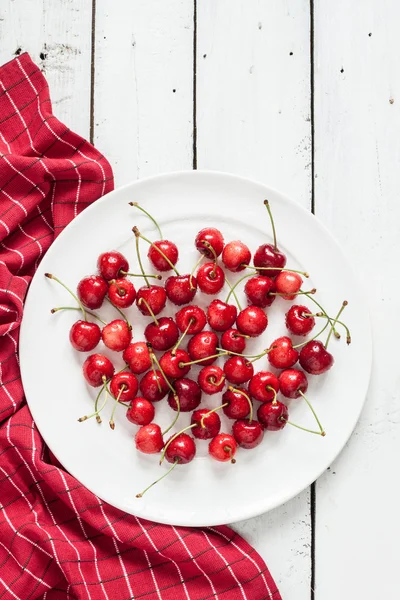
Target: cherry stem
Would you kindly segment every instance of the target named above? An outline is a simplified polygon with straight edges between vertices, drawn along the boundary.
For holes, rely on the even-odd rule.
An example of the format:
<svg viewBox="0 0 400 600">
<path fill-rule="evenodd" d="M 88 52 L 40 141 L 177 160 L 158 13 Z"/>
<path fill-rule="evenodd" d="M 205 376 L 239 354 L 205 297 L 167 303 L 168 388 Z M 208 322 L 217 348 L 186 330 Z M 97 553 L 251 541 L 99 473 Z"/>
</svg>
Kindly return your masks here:
<svg viewBox="0 0 400 600">
<path fill-rule="evenodd" d="M 336 323 L 337 323 L 339 318 L 341 314 L 347 305 L 349 303 L 345 300 L 346 301 L 343 301 L 342 305 L 336 317 L 333 322 L 326 341 L 325 344 L 325 349 L 327 349 L 329 342 L 333 332 L 334 332 Z M 347 343 L 349 343 L 349 337 Z"/>
<path fill-rule="evenodd" d="M 140 234 L 138 229 L 136 228 L 138 227 L 133 227 L 132 231 L 135 235 L 135 242 L 136 252 L 138 260 L 140 270 L 147 286 L 149 288 L 150 288 L 150 284 L 144 271 L 144 270 L 141 258 L 139 243 Z"/>
<path fill-rule="evenodd" d="M 269 386 L 266 386 L 266 389 L 272 392 L 273 392 L 274 396 L 272 402 L 272 404 L 277 404 L 277 393 L 275 389 L 271 386 L 267 385 Z"/>
<path fill-rule="evenodd" d="M 296 273 L 303 275 L 305 278 L 309 278 L 309 273 L 298 270 L 286 268 L 272 267 L 256 267 L 251 265 L 245 264 L 241 265 L 246 268 L 252 269 L 256 271 L 264 270 L 267 271 L 280 271 Z"/>
<path fill-rule="evenodd" d="M 161 465 L 165 457 L 165 454 L 168 447 L 173 440 L 183 433 L 197 426 L 196 422 L 184 428 L 175 434 L 168 440 L 167 444 L 163 448 L 159 464 Z"/>
<path fill-rule="evenodd" d="M 274 347 L 269 347 L 271 348 L 266 349 L 261 353 L 257 355 L 246 355 L 227 350 L 217 347 L 216 349 L 227 354 L 237 356 L 248 359 L 252 359 L 256 360 L 263 357 L 264 356 L 270 352 Z M 222 354 L 218 355 L 222 357 Z M 253 361 L 247 361 L 250 362 L 255 362 Z"/>
<path fill-rule="evenodd" d="M 151 367 L 154 375 L 155 381 L 156 379 L 158 389 L 161 394 L 162 390 L 161 385 L 156 372 L 155 366 L 155 360 L 154 362 L 155 356 L 154 354 L 151 349 L 151 351 L 149 351 L 149 354 L 151 362 Z"/>
<path fill-rule="evenodd" d="M 120 286 L 119 285 L 115 279 L 109 281 L 109 284 L 111 284 L 115 285 L 118 291 L 118 294 L 122 297 L 126 295 L 126 291 Z"/>
<path fill-rule="evenodd" d="M 237 281 L 235 283 L 231 288 L 231 289 L 226 299 L 226 303 L 227 303 L 232 293 L 234 293 L 235 288 L 244 280 L 250 277 L 253 277 L 254 275 L 255 274 L 251 273 L 243 276 Z"/>
<path fill-rule="evenodd" d="M 235 291 L 234 292 L 234 287 L 236 287 L 237 286 L 232 286 L 228 279 L 226 278 L 225 277 L 225 281 L 230 289 L 230 291 L 227 297 L 226 302 L 227 303 L 229 298 L 232 293 L 236 301 L 238 307 L 241 312 L 242 308 L 240 304 L 240 303 Z"/>
<path fill-rule="evenodd" d="M 99 414 L 103 409 L 105 406 L 107 402 L 108 397 L 107 396 L 107 381 L 105 377 L 103 375 L 103 385 L 97 395 L 95 402 L 94 409 L 95 407 L 95 412 L 89 415 L 86 415 L 78 419 L 78 422 L 82 422 L 87 420 L 95 416 L 96 416 L 96 420 L 99 424 L 102 422 Z M 104 390 L 106 390 L 105 399 L 99 410 L 98 408 L 98 403 L 101 395 Z"/>
<path fill-rule="evenodd" d="M 325 432 L 318 431 L 312 430 L 309 429 L 301 426 L 286 419 L 282 418 L 281 420 L 286 422 L 286 423 L 299 429 L 306 432 L 313 434 L 319 435 L 323 437 L 326 435 Z"/>
<path fill-rule="evenodd" d="M 120 273 L 125 276 L 136 277 L 141 277 L 154 278 L 160 280 L 162 279 L 162 276 L 159 274 L 147 274 L 145 275 L 141 273 L 139 274 L 137 274 L 120 270 Z"/>
<path fill-rule="evenodd" d="M 215 386 L 215 387 L 219 387 L 225 380 L 226 379 L 225 375 L 222 375 L 220 379 L 217 382 L 216 379 L 214 376 L 209 377 L 208 379 L 209 383 Z"/>
<path fill-rule="evenodd" d="M 136 498 L 141 498 L 146 492 L 163 479 L 174 469 L 179 462 L 177 458 L 172 465 L 168 470 L 166 473 L 165 473 L 158 479 L 152 483 L 140 493 L 136 494 Z"/>
<path fill-rule="evenodd" d="M 277 250 L 277 242 L 275 226 L 273 217 L 271 209 L 268 200 L 264 200 L 264 205 L 266 206 L 269 216 L 272 228 L 273 235 L 274 245 L 275 250 Z"/>
<path fill-rule="evenodd" d="M 165 374 L 157 358 L 152 349 L 151 345 L 147 344 L 149 351 L 151 361 L 155 363 L 156 364 L 158 369 L 161 373 L 167 385 L 170 389 L 174 395 L 176 395 L 176 391 Z"/>
<path fill-rule="evenodd" d="M 53 314 L 59 311 L 65 310 L 69 310 L 80 311 L 81 313 L 81 309 L 78 307 L 73 307 L 61 306 L 63 307 L 52 308 L 50 312 Z M 86 309 L 86 314 L 90 315 L 105 325 L 108 324 L 103 320 L 95 313 L 91 311 L 87 310 Z"/>
<path fill-rule="evenodd" d="M 229 402 L 227 402 L 209 411 L 201 417 L 200 422 L 200 426 L 203 428 L 205 428 L 204 421 L 204 419 L 213 413 L 224 408 L 224 407 L 229 405 Z"/>
<path fill-rule="evenodd" d="M 189 322 L 183 333 L 182 333 L 180 337 L 171 351 L 171 353 L 174 357 L 176 354 L 176 352 L 185 336 L 186 336 L 188 331 L 193 323 L 195 322 L 195 319 L 191 318 L 190 318 Z"/>
<path fill-rule="evenodd" d="M 163 436 L 173 428 L 177 421 L 180 415 L 180 409 L 181 411 L 180 405 L 180 401 L 178 396 L 175 392 L 174 394 L 174 398 L 177 405 L 177 408 L 176 415 L 172 422 L 169 426 L 162 434 L 162 436 Z"/>
<path fill-rule="evenodd" d="M 213 247 L 208 241 L 204 240 L 202 240 L 201 243 L 210 251 L 213 256 L 215 264 L 217 263 L 217 259 L 218 259 L 217 255 Z"/>
<path fill-rule="evenodd" d="M 335 319 L 335 324 L 339 324 L 342 325 L 346 332 L 346 340 L 347 344 L 351 344 L 351 336 L 350 331 L 346 324 L 342 321 L 338 319 Z M 309 317 L 315 317 L 331 319 L 331 317 L 329 317 L 323 313 L 319 312 L 320 313 L 304 313 L 304 316 Z M 339 334 L 335 331 L 334 336 L 340 338 L 340 334 Z"/>
<path fill-rule="evenodd" d="M 315 335 L 311 338 L 304 341 L 294 346 L 292 346 L 294 350 L 295 349 L 300 348 L 312 341 L 316 339 L 320 336 L 321 336 L 324 331 L 325 331 L 329 324 L 329 321 L 327 321 L 324 327 Z"/>
<path fill-rule="evenodd" d="M 124 390 L 127 386 L 124 384 L 122 384 L 121 388 L 120 388 L 116 399 L 115 400 L 114 406 L 111 415 L 109 423 L 111 429 L 114 430 L 115 428 L 115 424 L 113 419 L 116 408 L 120 402 L 120 398 Z"/>
<path fill-rule="evenodd" d="M 309 295 L 306 293 L 305 295 L 313 302 L 318 306 L 323 313 L 328 318 L 329 322 L 332 326 L 333 323 L 333 320 L 329 317 L 327 313 L 320 303 L 312 296 L 314 295 Z M 340 338 L 340 334 L 336 335 L 337 331 L 335 334 L 336 337 Z"/>
<path fill-rule="evenodd" d="M 194 273 L 204 258 L 206 258 L 205 255 L 202 254 L 194 266 L 190 274 L 190 280 L 189 278 L 190 288 L 192 290 L 196 288 L 192 285 L 192 280 Z"/>
<path fill-rule="evenodd" d="M 162 250 L 142 234 L 139 231 L 135 226 L 133 230 L 135 234 L 136 235 L 145 241 L 150 245 L 157 250 L 160 255 L 164 258 L 171 268 L 172 269 L 173 269 L 177 276 L 180 276 L 180 274 L 173 263 L 171 262 Z"/>
<path fill-rule="evenodd" d="M 223 448 L 224 452 L 228 452 L 231 460 L 230 459 L 231 464 L 235 464 L 236 463 L 236 459 L 233 457 L 232 452 L 232 448 L 229 446 L 224 446 Z"/>
<path fill-rule="evenodd" d="M 132 327 L 128 319 L 121 309 L 112 303 L 110 299 L 107 296 L 106 298 L 107 300 L 113 307 L 119 313 L 123 319 L 127 324 L 130 330 L 132 329 Z"/>
<path fill-rule="evenodd" d="M 163 236 L 160 228 L 159 225 L 152 215 L 142 207 L 136 202 L 129 202 L 129 205 L 137 208 L 141 211 L 148 216 L 149 219 L 153 222 L 157 229 L 159 233 L 160 239 L 163 240 Z"/>
<path fill-rule="evenodd" d="M 159 326 L 159 322 L 156 317 L 149 304 L 146 300 L 145 298 L 141 297 L 138 301 L 138 305 L 139 305 L 143 302 L 154 321 L 157 326 Z"/>
<path fill-rule="evenodd" d="M 55 281 L 58 283 L 68 291 L 71 296 L 75 299 L 78 304 L 83 315 L 83 320 L 86 320 L 86 311 L 83 305 L 79 299 L 76 294 L 73 293 L 71 289 L 66 286 L 63 282 L 53 275 L 49 273 L 45 273 L 45 277 L 46 277 Z"/>
<path fill-rule="evenodd" d="M 225 356 L 229 353 L 227 351 L 223 351 L 223 353 L 216 354 L 204 357 L 193 361 L 187 362 L 180 362 L 178 366 L 180 367 L 178 368 L 182 368 L 185 366 L 189 366 L 195 364 L 201 363 L 207 360 L 212 358 L 216 358 L 224 356 Z"/>
<path fill-rule="evenodd" d="M 305 400 L 315 419 L 319 427 L 321 436 L 325 436 L 326 435 L 324 430 L 314 409 L 310 402 L 301 390 L 298 390 L 301 397 Z"/>
<path fill-rule="evenodd" d="M 228 390 L 233 392 L 238 393 L 245 397 L 248 402 L 250 411 L 249 414 L 249 422 L 251 423 L 253 419 L 253 406 L 250 397 L 243 391 L 239 389 L 232 386 L 228 386 Z"/>
<path fill-rule="evenodd" d="M 294 293 L 285 293 L 273 292 L 269 292 L 268 296 L 269 295 L 274 296 L 290 296 L 307 295 L 314 294 L 317 292 L 316 288 L 313 288 L 313 289 L 309 291 L 305 291 L 299 290 L 298 292 Z"/>
</svg>

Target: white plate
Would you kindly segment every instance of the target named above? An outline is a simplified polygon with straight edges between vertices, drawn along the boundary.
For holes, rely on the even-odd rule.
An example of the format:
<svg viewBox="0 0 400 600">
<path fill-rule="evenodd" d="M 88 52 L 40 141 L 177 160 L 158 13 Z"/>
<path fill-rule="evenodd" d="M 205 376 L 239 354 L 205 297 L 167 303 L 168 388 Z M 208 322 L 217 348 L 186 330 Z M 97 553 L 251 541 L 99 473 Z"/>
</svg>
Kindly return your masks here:
<svg viewBox="0 0 400 600">
<path fill-rule="evenodd" d="M 22 376 L 28 403 L 38 427 L 47 444 L 66 469 L 93 492 L 111 504 L 129 513 L 163 523 L 198 526 L 233 522 L 260 514 L 289 500 L 314 481 L 329 465 L 343 448 L 357 421 L 366 395 L 371 369 L 371 337 L 367 307 L 347 260 L 330 234 L 313 215 L 279 193 L 261 184 L 226 174 L 196 171 L 163 175 L 136 182 L 111 193 L 88 208 L 68 226 L 47 252 L 30 286 L 21 330 L 20 353 Z M 118 407 L 115 432 L 107 426 L 112 403 L 104 410 L 102 426 L 93 420 L 78 424 L 77 417 L 91 412 L 96 391 L 86 385 L 80 370 L 86 355 L 73 351 L 68 340 L 69 328 L 78 315 L 72 311 L 50 315 L 50 307 L 72 304 L 62 287 L 42 276 L 48 270 L 74 288 L 82 276 L 95 272 L 97 256 L 108 249 L 119 249 L 128 257 L 132 269 L 137 269 L 132 226 L 137 224 L 143 233 L 157 240 L 155 229 L 146 217 L 127 203 L 136 200 L 158 218 L 165 237 L 174 240 L 180 249 L 179 271 L 189 272 L 198 255 L 193 243 L 196 233 L 207 224 L 221 228 L 226 241 L 241 238 L 254 252 L 259 244 L 271 240 L 268 216 L 263 204 L 264 197 L 269 199 L 274 213 L 280 246 L 288 256 L 288 265 L 306 270 L 312 275 L 304 285 L 318 288 L 318 300 L 334 315 L 345 298 L 350 302 L 343 316 L 351 328 L 353 343 L 348 347 L 344 341 L 332 340 L 330 349 L 335 355 L 334 369 L 319 377 L 309 376 L 309 395 L 327 432 L 325 439 L 288 426 L 282 432 L 266 432 L 263 443 L 255 450 L 238 450 L 236 465 L 218 463 L 207 456 L 207 442 L 199 440 L 197 457 L 191 464 L 177 467 L 166 479 L 139 500 L 134 495 L 164 472 L 168 465 L 158 466 L 158 456 L 144 456 L 135 450 L 133 438 L 137 428 L 126 420 L 123 409 Z M 284 315 L 291 303 L 278 298 L 268 312 L 270 323 L 263 337 L 248 344 L 248 351 L 261 350 L 277 337 L 286 334 Z M 312 416 L 304 402 L 298 400 L 290 402 L 290 419 L 315 428 Z M 148 321 L 134 307 L 127 312 L 132 315 L 135 340 L 143 339 L 143 326 Z M 162 426 L 170 422 L 174 414 L 163 400 L 156 405 L 156 420 Z M 203 398 L 203 405 L 214 407 L 221 402 L 219 395 Z M 175 431 L 189 423 L 190 415 L 182 414 Z M 121 356 L 106 351 L 118 367 L 123 364 Z M 172 315 L 179 309 L 168 304 L 162 314 Z M 231 422 L 223 417 L 222 431 L 230 431 Z M 99 311 L 111 318 L 114 309 L 107 307 Z M 197 301 L 205 308 L 208 298 L 200 295 Z M 147 270 L 147 244 L 141 244 Z M 259 369 L 266 369 L 266 358 L 257 363 Z M 197 366 L 190 375 L 197 376 Z"/>
</svg>

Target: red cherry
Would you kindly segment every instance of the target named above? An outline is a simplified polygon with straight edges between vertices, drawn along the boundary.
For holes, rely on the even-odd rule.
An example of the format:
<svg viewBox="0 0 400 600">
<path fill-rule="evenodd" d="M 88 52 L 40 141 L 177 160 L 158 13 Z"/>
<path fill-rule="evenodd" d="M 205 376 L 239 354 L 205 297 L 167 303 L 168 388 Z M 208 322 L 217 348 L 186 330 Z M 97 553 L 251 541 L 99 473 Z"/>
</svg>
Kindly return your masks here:
<svg viewBox="0 0 400 600">
<path fill-rule="evenodd" d="M 292 342 L 288 336 L 284 336 L 275 340 L 270 346 L 272 348 L 267 355 L 269 361 L 271 365 L 278 369 L 286 369 L 292 367 L 297 362 L 299 355 L 298 351 L 293 348 Z"/>
<path fill-rule="evenodd" d="M 197 290 L 197 281 L 195 276 L 187 274 L 188 275 L 170 276 L 165 283 L 165 289 L 168 299 L 173 303 L 178 306 L 190 303 L 193 299 Z"/>
<path fill-rule="evenodd" d="M 134 399 L 137 393 L 139 385 L 137 379 L 133 373 L 125 372 L 121 372 L 114 375 L 111 380 L 110 385 L 110 390 L 115 399 L 119 398 L 119 401 L 124 402 L 129 402 Z"/>
<path fill-rule="evenodd" d="M 202 391 L 207 394 L 212 395 L 221 391 L 224 387 L 226 378 L 223 370 L 219 366 L 213 365 L 203 367 L 198 376 L 198 382 Z"/>
<path fill-rule="evenodd" d="M 334 363 L 334 357 L 326 349 L 321 341 L 317 340 L 313 340 L 309 342 L 301 349 L 299 362 L 303 369 L 310 374 L 317 375 L 324 373 L 332 367 Z"/>
<path fill-rule="evenodd" d="M 249 304 L 251 304 L 263 308 L 270 306 L 277 297 L 269 293 L 275 292 L 276 288 L 274 280 L 269 277 L 260 275 L 257 275 L 247 280 L 244 290 Z"/>
<path fill-rule="evenodd" d="M 222 402 L 229 404 L 223 408 L 224 414 L 229 418 L 234 420 L 246 418 L 249 414 L 250 410 L 249 402 L 245 396 L 242 392 L 246 393 L 246 390 L 242 388 L 229 388 L 222 396 Z"/>
<path fill-rule="evenodd" d="M 192 361 L 199 360 L 217 354 L 218 338 L 214 332 L 207 331 L 203 331 L 191 338 L 188 344 L 188 352 Z M 216 358 L 210 358 L 207 360 L 203 360 L 201 363 L 202 366 L 209 365 L 215 362 Z"/>
<path fill-rule="evenodd" d="M 222 260 L 225 267 L 229 270 L 233 272 L 237 272 L 241 271 L 245 269 L 245 265 L 249 265 L 251 258 L 251 253 L 248 247 L 242 242 L 238 240 L 233 241 L 225 245 L 222 255 Z"/>
<path fill-rule="evenodd" d="M 108 285 L 104 278 L 98 275 L 92 275 L 84 278 L 78 283 L 77 290 L 77 295 L 84 306 L 92 310 L 97 309 L 101 307 L 108 290 Z"/>
<path fill-rule="evenodd" d="M 277 277 L 275 281 L 277 293 L 284 294 L 282 297 L 287 300 L 293 300 L 296 296 L 300 289 L 303 282 L 302 278 L 298 273 L 281 271 Z"/>
<path fill-rule="evenodd" d="M 315 317 L 305 316 L 310 314 L 310 309 L 305 306 L 297 305 L 293 305 L 286 314 L 286 326 L 290 332 L 296 335 L 302 336 L 306 336 L 313 328 L 315 324 Z"/>
<path fill-rule="evenodd" d="M 246 338 L 247 336 L 241 333 L 236 329 L 228 329 L 222 334 L 221 339 L 221 347 L 226 350 L 237 353 L 243 353 L 246 347 Z"/>
<path fill-rule="evenodd" d="M 154 423 L 150 423 L 141 427 L 136 433 L 135 440 L 136 448 L 143 453 L 148 454 L 152 454 L 159 453 L 162 449 L 164 445 L 161 429 L 158 425 Z"/>
<path fill-rule="evenodd" d="M 259 271 L 261 275 L 267 275 L 272 278 L 276 277 L 280 274 L 280 269 L 284 268 L 286 264 L 286 256 L 271 244 L 262 244 L 256 251 L 253 258 L 253 263 L 256 268 L 274 268 L 271 270 L 261 270 Z"/>
<path fill-rule="evenodd" d="M 236 441 L 232 435 L 224 433 L 220 433 L 210 441 L 208 450 L 211 457 L 221 462 L 225 462 L 230 461 L 233 463 L 237 462 L 233 459 L 237 449 L 237 445 Z"/>
<path fill-rule="evenodd" d="M 150 316 L 150 313 L 147 307 L 147 303 L 155 316 L 162 311 L 166 303 L 167 297 L 165 289 L 161 286 L 155 285 L 151 285 L 150 287 L 144 286 L 140 288 L 137 293 L 136 302 L 138 308 L 143 315 Z M 146 302 L 139 302 L 142 297 Z"/>
<path fill-rule="evenodd" d="M 186 378 L 176 379 L 174 383 L 174 387 L 176 391 L 176 394 L 170 392 L 168 398 L 168 403 L 173 410 L 177 410 L 178 406 L 176 400 L 175 395 L 178 396 L 181 412 L 190 412 L 197 408 L 201 401 L 202 392 L 198 384 L 193 380 Z"/>
<path fill-rule="evenodd" d="M 90 385 L 94 387 L 98 387 L 104 384 L 103 378 L 110 379 L 114 373 L 114 367 L 110 360 L 105 356 L 101 354 L 93 354 L 86 358 L 85 362 L 83 364 L 83 374 L 87 382 Z"/>
<path fill-rule="evenodd" d="M 268 320 L 267 316 L 263 310 L 256 306 L 249 306 L 242 310 L 241 310 L 236 320 L 237 327 L 241 333 L 254 337 L 261 335 L 265 330 L 268 324 Z"/>
<path fill-rule="evenodd" d="M 138 397 L 133 399 L 130 406 L 127 411 L 126 416 L 129 421 L 137 425 L 148 425 L 153 419 L 155 414 L 155 410 L 153 404 L 149 401 L 140 397 Z"/>
<path fill-rule="evenodd" d="M 141 374 L 148 370 L 151 366 L 151 362 L 148 348 L 145 342 L 136 342 L 131 344 L 124 350 L 123 355 L 123 359 L 128 365 L 131 371 L 136 374 Z"/>
<path fill-rule="evenodd" d="M 232 431 L 234 438 L 239 446 L 246 449 L 252 449 L 258 446 L 262 442 L 264 435 L 264 431 L 262 425 L 258 421 L 254 420 L 251 421 L 240 419 L 233 424 Z"/>
<path fill-rule="evenodd" d="M 146 340 L 150 343 L 154 350 L 163 351 L 170 349 L 175 345 L 179 337 L 179 330 L 173 319 L 169 317 L 162 317 L 157 319 L 157 323 L 153 321 L 146 326 L 144 333 Z"/>
<path fill-rule="evenodd" d="M 275 401 L 277 402 L 264 403 L 260 405 L 258 409 L 257 414 L 258 419 L 265 429 L 270 430 L 279 430 L 284 428 L 287 422 L 288 416 L 288 409 L 286 405 L 279 401 Z"/>
<path fill-rule="evenodd" d="M 182 363 L 187 363 L 191 361 L 189 354 L 185 351 L 181 349 L 177 349 L 174 355 L 171 351 L 166 353 L 161 357 L 159 362 L 163 372 L 167 377 L 175 379 L 182 377 L 188 373 L 190 369 L 190 365 L 186 365 L 182 366 Z"/>
<path fill-rule="evenodd" d="M 244 383 L 248 381 L 253 377 L 254 369 L 252 364 L 246 358 L 237 356 L 232 356 L 225 362 L 224 367 L 224 372 L 228 381 L 235 384 L 240 384 Z"/>
<path fill-rule="evenodd" d="M 98 324 L 80 320 L 73 324 L 70 330 L 69 337 L 72 346 L 77 350 L 81 352 L 92 351 L 98 344 L 101 337 L 101 331 Z"/>
<path fill-rule="evenodd" d="M 225 275 L 223 271 L 219 266 L 214 263 L 204 263 L 200 268 L 197 273 L 197 281 L 199 289 L 204 293 L 213 295 L 218 293 L 223 287 L 225 283 Z"/>
<path fill-rule="evenodd" d="M 109 348 L 117 352 L 125 350 L 130 344 L 132 337 L 132 330 L 125 320 L 120 319 L 116 319 L 107 324 L 102 331 L 102 339 L 104 344 Z"/>
<path fill-rule="evenodd" d="M 157 402 L 164 398 L 169 390 L 169 387 L 166 382 L 162 374 L 159 370 L 153 371 L 148 371 L 143 377 L 140 383 L 140 391 L 143 397 L 148 400 L 152 402 Z"/>
<path fill-rule="evenodd" d="M 288 369 L 280 373 L 279 378 L 279 384 L 281 392 L 285 397 L 293 399 L 299 398 L 301 395 L 301 391 L 304 395 L 308 388 L 308 383 L 307 378 L 303 371 L 296 369 Z"/>
<path fill-rule="evenodd" d="M 185 331 L 189 335 L 193 335 L 198 333 L 202 331 L 206 324 L 206 316 L 203 310 L 199 307 L 195 305 L 184 307 L 177 312 L 175 316 L 176 321 L 177 325 L 181 332 Z"/>
<path fill-rule="evenodd" d="M 197 424 L 191 431 L 195 438 L 205 440 L 213 438 L 219 433 L 221 425 L 220 416 L 215 412 L 210 412 L 210 409 L 205 408 L 199 409 L 193 412 L 191 419 L 191 424 Z M 201 424 L 203 421 L 203 427 Z"/>
<path fill-rule="evenodd" d="M 235 322 L 237 314 L 236 306 L 228 304 L 218 299 L 214 299 L 210 304 L 207 311 L 207 319 L 210 327 L 216 331 L 224 331 L 232 327 Z"/>
<path fill-rule="evenodd" d="M 120 252 L 116 251 L 110 251 L 101 254 L 98 259 L 97 263 L 97 267 L 100 274 L 106 281 L 119 278 L 124 276 L 124 272 L 129 272 L 129 264 L 127 260 Z"/>
<path fill-rule="evenodd" d="M 190 462 L 194 459 L 196 452 L 196 446 L 193 438 L 185 433 L 181 433 L 175 437 L 172 436 L 169 441 L 165 452 L 165 457 L 168 462 L 173 463 L 177 462 L 180 464 L 186 464 Z"/>
<path fill-rule="evenodd" d="M 209 258 L 214 258 L 214 253 L 209 249 L 208 245 L 212 247 L 217 257 L 221 254 L 224 246 L 224 240 L 222 235 L 219 230 L 214 228 L 209 227 L 201 230 L 197 235 L 195 241 L 195 245 L 198 251 L 202 254 Z M 205 241 L 207 244 L 204 244 Z"/>
<path fill-rule="evenodd" d="M 172 267 L 156 248 L 159 248 L 162 252 L 169 260 L 174 266 L 178 260 L 178 255 L 179 255 L 177 246 L 172 242 L 168 240 L 158 240 L 149 248 L 148 253 L 148 257 L 151 263 L 152 263 L 156 270 L 163 272 L 168 271 L 172 269 Z"/>
<path fill-rule="evenodd" d="M 268 402 L 273 400 L 276 396 L 276 394 L 279 390 L 279 381 L 276 375 L 267 371 L 260 371 L 253 376 L 248 387 L 250 395 L 256 400 L 262 402 Z"/>
<path fill-rule="evenodd" d="M 113 305 L 122 308 L 127 308 L 131 306 L 134 302 L 136 297 L 136 290 L 132 282 L 125 278 L 123 279 L 111 280 L 108 291 L 108 295 L 110 300 Z"/>
</svg>

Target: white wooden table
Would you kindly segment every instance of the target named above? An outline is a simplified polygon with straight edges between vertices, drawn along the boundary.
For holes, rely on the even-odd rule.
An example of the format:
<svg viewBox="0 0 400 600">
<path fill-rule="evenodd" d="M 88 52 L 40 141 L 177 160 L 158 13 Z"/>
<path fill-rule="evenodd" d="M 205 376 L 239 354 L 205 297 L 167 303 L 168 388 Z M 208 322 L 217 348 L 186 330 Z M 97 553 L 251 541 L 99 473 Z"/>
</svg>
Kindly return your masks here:
<svg viewBox="0 0 400 600">
<path fill-rule="evenodd" d="M 50 84 L 55 113 L 73 129 L 92 140 L 112 162 L 117 185 L 160 172 L 193 168 L 222 170 L 255 178 L 281 190 L 317 214 L 341 242 L 360 277 L 371 309 L 375 339 L 375 364 L 367 403 L 355 433 L 338 460 L 313 487 L 279 509 L 235 526 L 265 557 L 286 600 L 398 600 L 397 573 L 399 564 L 400 506 L 399 468 L 400 440 L 399 370 L 395 337 L 399 304 L 400 212 L 400 52 L 398 33 L 400 6 L 397 0 L 92 0 L 61 0 L 0 0 L 0 63 L 26 50 L 40 64 Z"/>
</svg>

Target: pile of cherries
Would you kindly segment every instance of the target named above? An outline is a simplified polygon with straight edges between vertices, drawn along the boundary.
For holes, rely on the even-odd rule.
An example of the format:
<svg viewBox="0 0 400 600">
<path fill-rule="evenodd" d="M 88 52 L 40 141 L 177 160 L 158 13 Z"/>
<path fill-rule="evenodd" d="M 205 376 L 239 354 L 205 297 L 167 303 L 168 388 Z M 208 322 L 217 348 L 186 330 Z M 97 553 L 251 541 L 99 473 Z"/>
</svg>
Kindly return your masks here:
<svg viewBox="0 0 400 600">
<path fill-rule="evenodd" d="M 89 385 L 100 389 L 95 402 L 94 412 L 78 419 L 84 421 L 93 417 L 101 424 L 101 413 L 109 395 L 115 400 L 109 425 L 114 429 L 114 413 L 118 405 L 125 405 L 127 419 L 140 427 L 135 436 L 136 449 L 147 454 L 161 453 L 160 465 L 165 459 L 172 465 L 166 473 L 142 492 L 139 497 L 178 465 L 192 461 L 196 453 L 196 440 L 209 440 L 208 452 L 217 461 L 234 463 L 238 447 L 252 450 L 262 442 L 265 430 L 281 430 L 288 424 L 322 436 L 326 435 L 306 395 L 308 386 L 307 374 L 320 376 L 333 366 L 334 358 L 327 348 L 332 336 L 340 338 L 337 326 L 343 326 L 350 344 L 350 332 L 339 318 L 347 302 L 343 302 L 336 317 L 330 317 L 314 297 L 316 290 L 305 291 L 300 288 L 307 273 L 286 268 L 286 256 L 278 249 L 274 222 L 268 201 L 264 201 L 272 224 L 273 244 L 265 243 L 258 247 L 253 257 L 247 245 L 237 240 L 225 243 L 220 230 L 210 227 L 201 230 L 194 240 L 200 257 L 191 273 L 181 275 L 176 268 L 180 252 L 175 243 L 164 239 L 157 223 L 147 211 L 136 203 L 130 203 L 147 215 L 158 229 L 159 239 L 153 242 L 133 227 L 140 273 L 131 273 L 127 259 L 118 251 L 105 252 L 98 257 L 96 274 L 85 277 L 78 283 L 76 295 L 52 273 L 45 276 L 62 285 L 76 300 L 78 306 L 53 308 L 52 313 L 62 310 L 79 310 L 83 317 L 72 325 L 69 337 L 73 348 L 80 352 L 92 352 L 101 341 L 109 349 L 121 354 L 126 365 L 118 373 L 109 358 L 101 353 L 90 354 L 83 363 L 83 375 Z M 312 332 L 318 319 L 323 323 L 322 329 L 309 340 L 295 345 L 289 335 L 276 338 L 260 355 L 245 354 L 247 340 L 262 335 L 268 325 L 267 309 L 278 297 L 293 302 L 300 294 L 313 301 L 319 311 L 313 312 L 304 304 L 292 304 L 286 314 L 286 327 L 289 333 L 304 337 Z M 315 417 L 318 429 L 310 430 L 290 421 L 287 403 L 277 398 L 279 391 L 285 399 L 304 399 Z M 139 311 L 150 318 L 144 332 L 145 341 L 132 342 L 132 326 L 123 311 L 135 304 Z M 175 414 L 172 423 L 163 432 L 155 420 L 155 405 L 165 398 Z M 193 302 L 196 294 L 217 295 L 226 284 L 231 289 L 226 300 L 212 299 L 205 311 Z M 148 244 L 148 259 L 158 274 L 145 274 L 138 245 L 141 239 Z M 107 301 L 114 306 L 120 317 L 106 323 L 96 312 Z M 191 412 L 191 424 L 168 438 L 167 434 L 174 426 L 181 412 Z M 200 407 L 202 394 L 213 395 L 222 392 L 222 404 L 216 408 Z M 235 289 L 245 279 L 244 290 L 248 306 L 241 308 Z M 158 316 L 166 305 L 167 300 L 180 308 L 174 316 Z M 231 432 L 221 432 L 220 410 L 233 422 Z M 276 371 L 262 370 L 255 372 L 254 364 L 264 357 Z M 245 272 L 233 286 L 221 265 L 229 272 Z M 196 380 L 188 377 L 193 364 L 202 367 Z M 142 278 L 145 284 L 137 290 L 131 280 L 136 277 Z M 172 272 L 163 284 L 153 281 L 162 279 L 161 273 Z M 226 358 L 223 368 L 214 364 L 220 356 Z M 253 400 L 258 403 L 257 420 L 253 416 Z M 325 343 L 318 339 L 326 329 L 328 333 Z M 189 338 L 186 349 L 181 346 Z"/>
</svg>

